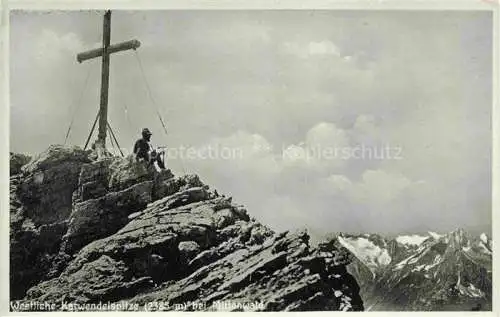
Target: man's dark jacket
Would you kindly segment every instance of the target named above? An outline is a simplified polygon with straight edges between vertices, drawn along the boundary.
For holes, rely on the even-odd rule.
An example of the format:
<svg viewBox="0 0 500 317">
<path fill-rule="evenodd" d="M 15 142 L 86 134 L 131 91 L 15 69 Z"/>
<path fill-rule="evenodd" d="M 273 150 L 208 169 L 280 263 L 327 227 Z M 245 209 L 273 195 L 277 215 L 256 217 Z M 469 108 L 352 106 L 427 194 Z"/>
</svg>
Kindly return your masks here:
<svg viewBox="0 0 500 317">
<path fill-rule="evenodd" d="M 149 160 L 149 154 L 150 146 L 148 142 L 142 138 L 138 140 L 137 140 L 134 146 L 134 152 L 136 155 L 136 159 L 144 158 L 144 160 L 148 162 Z"/>
</svg>

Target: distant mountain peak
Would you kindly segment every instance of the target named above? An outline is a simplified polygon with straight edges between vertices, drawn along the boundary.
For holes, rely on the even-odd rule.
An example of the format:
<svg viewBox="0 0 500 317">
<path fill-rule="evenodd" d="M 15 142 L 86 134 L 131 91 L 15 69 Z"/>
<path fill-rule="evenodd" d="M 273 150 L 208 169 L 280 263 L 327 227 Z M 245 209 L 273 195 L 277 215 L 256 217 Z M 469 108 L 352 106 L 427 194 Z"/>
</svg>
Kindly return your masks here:
<svg viewBox="0 0 500 317">
<path fill-rule="evenodd" d="M 492 256 L 492 241 L 485 233 L 475 237 L 461 227 L 447 233 L 438 233 L 429 231 L 428 235 L 414 234 L 407 234 L 391 238 L 374 235 L 357 235 L 343 234 L 339 240 L 357 259 L 348 266 L 348 270 L 353 274 L 361 285 L 361 293 L 367 306 L 372 310 L 458 310 L 484 310 L 491 306 L 492 278 L 491 274 Z M 380 256 L 385 251 L 392 260 L 384 265 L 376 265 L 375 254 Z M 372 245 L 368 248 L 368 242 Z"/>
</svg>

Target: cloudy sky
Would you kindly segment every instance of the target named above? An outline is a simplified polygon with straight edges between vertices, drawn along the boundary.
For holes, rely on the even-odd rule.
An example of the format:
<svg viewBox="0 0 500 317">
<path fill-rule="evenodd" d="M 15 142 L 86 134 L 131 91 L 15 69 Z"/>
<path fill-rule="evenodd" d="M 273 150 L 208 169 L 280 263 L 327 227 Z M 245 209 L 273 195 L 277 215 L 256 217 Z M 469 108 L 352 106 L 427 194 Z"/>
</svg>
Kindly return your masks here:
<svg viewBox="0 0 500 317">
<path fill-rule="evenodd" d="M 109 118 L 122 147 L 130 149 L 143 127 L 150 127 L 155 145 L 166 145 L 180 153 L 182 147 L 196 149 L 197 156 L 177 158 L 172 154 L 167 163 L 178 175 L 187 172 L 198 173 L 205 182 L 245 205 L 254 217 L 278 230 L 307 226 L 314 233 L 337 231 L 402 232 L 449 231 L 461 226 L 472 231 L 491 231 L 491 105 L 492 15 L 488 12 L 317 11 L 113 11 L 111 43 L 137 38 L 142 44 L 136 53 L 129 51 L 112 55 L 109 106 Z M 100 59 L 77 64 L 76 53 L 100 46 L 103 12 L 17 12 L 10 16 L 11 151 L 34 153 L 42 151 L 50 144 L 63 143 L 71 118 L 75 118 L 67 144 L 83 145 L 99 105 Z M 157 117 L 156 108 L 164 118 L 169 131 L 166 135 Z M 151 99 L 141 72 L 141 63 L 151 90 Z M 232 158 L 224 156 L 221 149 L 235 150 Z M 216 151 L 210 158 L 198 154 Z"/>
</svg>

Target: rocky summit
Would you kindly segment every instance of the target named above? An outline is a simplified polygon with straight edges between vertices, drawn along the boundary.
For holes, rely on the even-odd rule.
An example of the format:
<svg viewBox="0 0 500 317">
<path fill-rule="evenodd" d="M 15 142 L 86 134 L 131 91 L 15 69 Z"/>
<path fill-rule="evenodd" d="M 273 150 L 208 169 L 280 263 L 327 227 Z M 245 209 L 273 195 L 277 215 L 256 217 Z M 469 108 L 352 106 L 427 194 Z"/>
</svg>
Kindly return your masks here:
<svg viewBox="0 0 500 317">
<path fill-rule="evenodd" d="M 92 152 L 75 147 L 52 146 L 44 152 L 32 158 L 11 154 L 10 203 L 10 298 L 17 303 L 10 308 L 14 310 L 45 310 L 46 306 L 34 305 L 41 302 L 56 310 L 87 309 L 101 303 L 122 304 L 121 309 L 174 310 L 286 311 L 327 310 L 357 311 L 364 310 L 357 281 L 346 269 L 353 258 L 345 248 L 334 243 L 325 243 L 315 246 L 310 244 L 307 232 L 275 232 L 251 217 L 245 208 L 206 185 L 195 175 L 174 176 L 169 170 L 158 172 L 131 158 L 109 157 L 98 161 Z"/>
</svg>

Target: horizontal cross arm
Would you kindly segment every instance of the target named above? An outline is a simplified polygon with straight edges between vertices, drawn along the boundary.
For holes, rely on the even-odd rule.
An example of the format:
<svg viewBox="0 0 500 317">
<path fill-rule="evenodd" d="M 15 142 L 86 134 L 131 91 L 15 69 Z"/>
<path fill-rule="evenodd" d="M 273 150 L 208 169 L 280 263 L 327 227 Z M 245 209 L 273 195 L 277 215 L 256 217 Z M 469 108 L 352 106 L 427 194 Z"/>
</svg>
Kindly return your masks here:
<svg viewBox="0 0 500 317">
<path fill-rule="evenodd" d="M 141 46 L 140 45 L 141 43 L 137 40 L 129 40 L 131 41 L 127 41 L 111 45 L 108 48 L 108 54 L 116 53 L 117 52 L 132 49 L 136 49 Z M 80 62 L 102 56 L 103 52 L 103 48 L 97 48 L 99 49 L 95 49 L 80 53 L 77 56 L 77 61 Z"/>
</svg>

